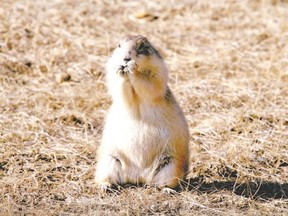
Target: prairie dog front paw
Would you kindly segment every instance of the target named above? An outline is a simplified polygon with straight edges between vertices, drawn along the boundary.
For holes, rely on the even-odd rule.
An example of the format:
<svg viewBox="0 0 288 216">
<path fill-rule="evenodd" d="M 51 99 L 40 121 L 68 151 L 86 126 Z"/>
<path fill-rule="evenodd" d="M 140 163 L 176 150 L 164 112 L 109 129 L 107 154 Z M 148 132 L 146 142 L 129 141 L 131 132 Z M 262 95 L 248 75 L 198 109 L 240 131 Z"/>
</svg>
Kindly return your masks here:
<svg viewBox="0 0 288 216">
<path fill-rule="evenodd" d="M 122 76 L 124 76 L 130 73 L 131 74 L 135 73 L 136 69 L 137 69 L 137 65 L 135 61 L 129 61 L 125 66 L 121 65 L 118 67 L 116 73 Z"/>
<path fill-rule="evenodd" d="M 120 65 L 117 69 L 116 73 L 122 76 L 123 76 L 127 73 L 125 67 L 126 66 Z"/>
<path fill-rule="evenodd" d="M 131 74 L 135 73 L 136 69 L 137 69 L 137 65 L 135 61 L 133 60 L 132 60 L 128 62 L 125 68 L 127 71 L 128 72 Z"/>
</svg>

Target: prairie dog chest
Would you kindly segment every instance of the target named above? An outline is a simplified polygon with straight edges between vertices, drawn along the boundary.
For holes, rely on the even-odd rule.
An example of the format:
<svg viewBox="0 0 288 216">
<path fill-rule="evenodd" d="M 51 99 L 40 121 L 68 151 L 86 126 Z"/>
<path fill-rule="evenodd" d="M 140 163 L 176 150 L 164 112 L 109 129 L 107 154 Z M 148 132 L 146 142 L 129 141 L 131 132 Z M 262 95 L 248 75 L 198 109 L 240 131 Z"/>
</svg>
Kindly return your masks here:
<svg viewBox="0 0 288 216">
<path fill-rule="evenodd" d="M 107 128 L 112 131 L 113 129 L 113 138 L 118 149 L 125 149 L 126 152 L 128 148 L 129 149 L 133 149 L 133 151 L 142 151 L 147 149 L 147 151 L 158 151 L 162 144 L 168 142 L 170 134 L 170 130 L 167 126 L 167 124 L 163 118 L 161 111 L 156 107 L 141 107 L 141 117 L 138 119 L 131 115 L 125 108 L 121 109 L 121 108 L 113 105 L 110 110 Z"/>
</svg>

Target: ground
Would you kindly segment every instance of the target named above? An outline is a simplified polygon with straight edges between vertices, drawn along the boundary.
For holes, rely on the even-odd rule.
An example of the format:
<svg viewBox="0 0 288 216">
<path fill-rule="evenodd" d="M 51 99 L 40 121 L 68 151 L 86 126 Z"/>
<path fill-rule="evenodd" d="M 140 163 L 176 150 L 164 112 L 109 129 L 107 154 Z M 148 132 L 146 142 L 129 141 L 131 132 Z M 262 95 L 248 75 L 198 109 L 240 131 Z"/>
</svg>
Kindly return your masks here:
<svg viewBox="0 0 288 216">
<path fill-rule="evenodd" d="M 284 215 L 288 215 L 288 26 L 288 2 L 284 0 L 267 0 L 171 1 L 165 1 L 53 0 L 34 1 L 14 0 L 2 0 L 0 5 L 0 215 Z M 105 82 L 105 62 L 121 38 L 128 34 L 140 34 L 146 36 L 162 54 L 170 70 L 169 84 L 186 116 L 190 132 L 190 169 L 186 180 L 176 195 L 167 195 L 152 187 L 129 187 L 107 194 L 102 194 L 93 182 L 96 161 L 95 157 L 100 141 L 106 114 L 111 102 Z"/>
</svg>

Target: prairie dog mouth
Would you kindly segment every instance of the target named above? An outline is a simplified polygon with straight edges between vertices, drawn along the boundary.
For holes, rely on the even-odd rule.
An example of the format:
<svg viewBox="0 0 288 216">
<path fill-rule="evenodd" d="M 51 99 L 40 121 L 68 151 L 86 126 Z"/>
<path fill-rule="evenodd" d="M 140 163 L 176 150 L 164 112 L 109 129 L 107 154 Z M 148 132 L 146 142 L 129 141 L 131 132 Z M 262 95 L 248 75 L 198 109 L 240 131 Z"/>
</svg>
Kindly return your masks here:
<svg viewBox="0 0 288 216">
<path fill-rule="evenodd" d="M 117 74 L 123 75 L 129 72 L 128 67 L 127 65 L 123 66 L 124 65 L 120 65 L 117 71 Z"/>
</svg>

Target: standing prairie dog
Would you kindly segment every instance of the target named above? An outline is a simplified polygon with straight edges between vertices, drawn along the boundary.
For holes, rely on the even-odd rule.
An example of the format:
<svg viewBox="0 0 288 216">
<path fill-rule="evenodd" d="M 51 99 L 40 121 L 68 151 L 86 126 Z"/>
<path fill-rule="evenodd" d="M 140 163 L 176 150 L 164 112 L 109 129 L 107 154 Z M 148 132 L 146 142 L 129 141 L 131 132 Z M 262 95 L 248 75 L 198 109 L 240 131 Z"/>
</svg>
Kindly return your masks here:
<svg viewBox="0 0 288 216">
<path fill-rule="evenodd" d="M 127 36 L 115 50 L 107 63 L 107 78 L 108 88 L 112 98 L 112 104 L 108 113 L 104 130 L 101 144 L 98 150 L 98 158 L 95 179 L 100 188 L 105 191 L 115 185 L 122 185 L 128 183 L 153 185 L 162 189 L 166 192 L 173 192 L 173 188 L 177 187 L 186 174 L 188 168 L 189 152 L 188 148 L 189 134 L 187 122 L 171 91 L 167 85 L 168 77 L 168 70 L 162 58 L 158 52 L 144 36 Z"/>
</svg>

